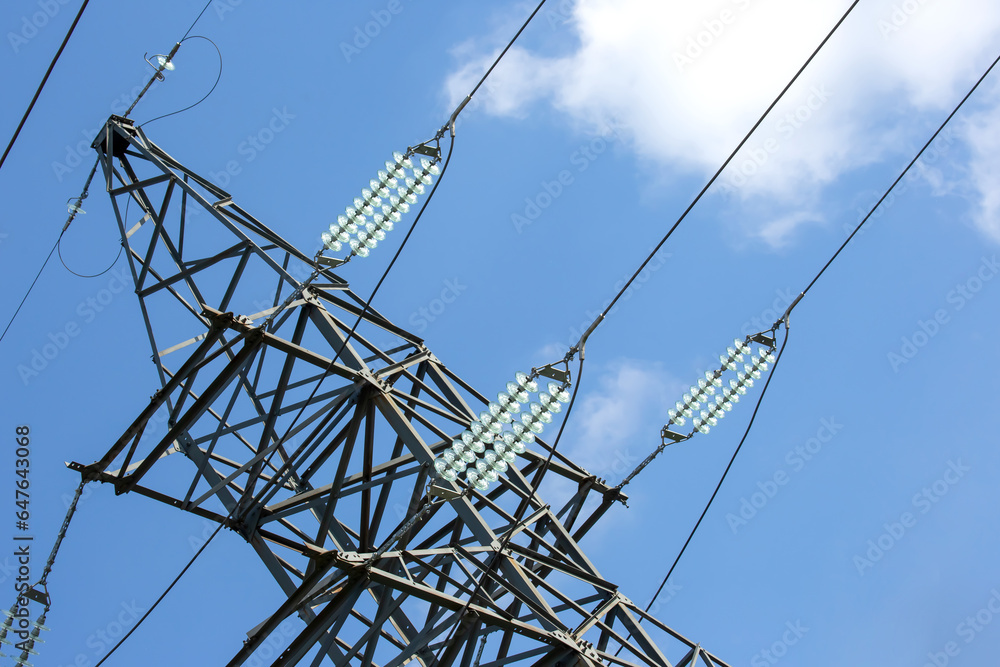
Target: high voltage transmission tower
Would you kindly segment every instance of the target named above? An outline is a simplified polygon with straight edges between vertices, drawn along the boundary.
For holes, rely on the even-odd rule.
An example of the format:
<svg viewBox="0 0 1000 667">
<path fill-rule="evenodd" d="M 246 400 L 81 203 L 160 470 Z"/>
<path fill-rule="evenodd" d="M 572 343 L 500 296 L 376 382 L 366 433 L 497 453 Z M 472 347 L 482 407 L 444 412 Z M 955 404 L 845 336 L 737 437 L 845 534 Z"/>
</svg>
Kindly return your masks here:
<svg viewBox="0 0 1000 667">
<path fill-rule="evenodd" d="M 111 197 L 161 384 L 148 405 L 96 463 L 70 463 L 85 479 L 113 484 L 117 494 L 136 493 L 239 532 L 270 572 L 287 599 L 241 641 L 230 636 L 235 652 L 229 666 L 243 665 L 283 621 L 297 615 L 302 629 L 272 665 L 505 665 L 719 665 L 726 664 L 651 616 L 603 577 L 581 548 L 580 541 L 623 495 L 549 447 L 525 428 L 490 435 L 493 402 L 448 368 L 417 338 L 367 306 L 334 271 L 343 261 L 303 253 L 235 203 L 231 196 L 157 147 L 128 119 L 112 116 L 95 142 L 104 182 Z M 409 193 L 420 190 L 419 171 L 431 172 L 441 153 L 432 141 L 400 153 L 324 240 L 327 249 L 353 248 L 348 259 L 364 256 L 391 226 Z M 569 379 L 568 368 L 554 367 L 519 375 L 501 403 L 516 413 L 515 397 L 541 382 L 557 381 L 523 421 L 533 432 Z M 550 506 L 537 493 L 539 474 L 550 457 L 548 472 L 576 491 L 563 506 Z M 392 205 L 364 225 L 380 192 Z M 154 413 L 168 411 L 168 433 L 156 434 Z M 385 196 L 385 186 L 399 176 L 400 198 Z M 418 182 L 402 178 L 400 164 L 414 169 Z"/>
</svg>

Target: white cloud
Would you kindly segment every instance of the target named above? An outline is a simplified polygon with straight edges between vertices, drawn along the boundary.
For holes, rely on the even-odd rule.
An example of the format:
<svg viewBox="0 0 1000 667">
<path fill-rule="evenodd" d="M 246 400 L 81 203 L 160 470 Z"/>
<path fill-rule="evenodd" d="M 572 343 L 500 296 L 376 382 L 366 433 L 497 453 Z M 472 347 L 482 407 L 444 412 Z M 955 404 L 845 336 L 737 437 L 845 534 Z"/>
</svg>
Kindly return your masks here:
<svg viewBox="0 0 1000 667">
<path fill-rule="evenodd" d="M 614 487 L 660 444 L 660 430 L 666 419 L 667 409 L 681 395 L 683 387 L 662 370 L 662 364 L 630 359 L 619 359 L 600 367 L 591 366 L 583 383 L 569 424 L 559 447 L 560 452 L 592 474 Z M 555 508 L 561 508 L 578 490 L 577 485 L 559 476 L 549 474 L 540 493 Z M 645 516 L 643 511 L 638 510 L 619 516 L 616 520 L 641 523 Z M 601 535 L 613 528 L 605 521 L 598 524 L 587 539 L 600 540 Z M 587 517 L 599 504 L 599 498 L 592 495 L 584 506 L 583 515 Z"/>
<path fill-rule="evenodd" d="M 974 205 L 973 221 L 981 231 L 994 240 L 1000 243 L 1000 121 L 995 110 L 989 110 L 971 116 L 965 124 L 961 133 L 969 146 L 971 154 L 968 179 L 973 193 Z"/>
<path fill-rule="evenodd" d="M 566 343 L 556 343 L 552 342 L 544 345 L 534 354 L 534 358 L 539 360 L 543 363 L 548 363 L 555 359 L 561 359 L 566 353 L 569 347 Z"/>
<path fill-rule="evenodd" d="M 666 418 L 667 408 L 680 392 L 680 385 L 670 379 L 659 364 L 626 359 L 617 361 L 605 368 L 595 380 L 586 380 L 584 392 L 574 410 L 573 432 L 567 443 L 570 457 L 592 473 L 616 485 L 660 442 L 659 431 Z"/>
<path fill-rule="evenodd" d="M 666 3 L 655 0 L 577 0 L 567 25 L 577 40 L 574 48 L 561 55 L 540 55 L 515 46 L 494 73 L 488 97 L 481 104 L 488 113 L 518 117 L 543 102 L 564 113 L 582 131 L 599 132 L 612 117 L 621 125 L 628 144 L 641 159 L 660 165 L 665 172 L 712 173 L 847 8 L 847 0 L 816 0 L 806 3 L 789 0 L 718 0 L 695 3 Z M 1000 4 L 985 0 L 881 0 L 861 3 L 724 174 L 722 184 L 743 199 L 767 200 L 778 210 L 817 204 L 819 193 L 845 173 L 877 160 L 912 153 L 990 61 L 1000 30 Z M 448 78 L 447 91 L 456 104 L 495 54 L 466 44 L 463 56 L 468 64 Z M 804 212 L 746 229 L 748 234 L 782 245 L 797 226 L 817 220 L 817 214 Z M 984 215 L 1000 204 L 988 195 L 983 201 Z M 983 166 L 976 173 L 987 179 L 993 174 Z"/>
<path fill-rule="evenodd" d="M 802 224 L 812 222 L 820 222 L 821 218 L 809 212 L 795 212 L 766 222 L 760 229 L 759 236 L 772 247 L 781 247 L 788 244 L 790 235 Z"/>
</svg>

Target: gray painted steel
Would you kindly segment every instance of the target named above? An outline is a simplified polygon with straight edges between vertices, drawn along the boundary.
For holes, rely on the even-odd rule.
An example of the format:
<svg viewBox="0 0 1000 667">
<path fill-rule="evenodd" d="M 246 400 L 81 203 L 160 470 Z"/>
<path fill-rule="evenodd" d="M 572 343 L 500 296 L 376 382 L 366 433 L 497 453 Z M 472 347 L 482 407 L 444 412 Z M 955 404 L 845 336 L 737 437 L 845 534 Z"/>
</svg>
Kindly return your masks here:
<svg viewBox="0 0 1000 667">
<path fill-rule="evenodd" d="M 726 665 L 637 607 L 587 559 L 578 542 L 623 494 L 560 455 L 555 455 L 546 481 L 577 490 L 563 505 L 552 509 L 533 490 L 533 481 L 550 450 L 539 440 L 489 492 L 434 499 L 427 495 L 433 461 L 474 418 L 488 400 L 446 367 L 420 340 L 369 308 L 347 345 L 347 335 L 365 305 L 342 278 L 297 249 L 233 202 L 229 194 L 167 155 L 126 119 L 113 116 L 94 144 L 116 214 L 161 383 L 148 406 L 98 462 L 72 465 L 86 478 L 113 484 L 118 493 L 139 493 L 226 526 L 249 542 L 288 599 L 250 634 L 229 665 L 242 665 L 286 617 L 299 616 L 303 629 L 273 664 L 398 665 L 522 665 Z M 154 413 L 169 410 L 166 435 L 148 429 Z M 514 526 L 514 513 L 522 501 L 529 503 L 525 519 Z M 298 288 L 302 293 L 274 317 L 269 316 Z M 126 199 L 131 199 L 130 222 L 123 219 Z M 501 553 L 500 544 L 512 530 L 515 534 Z M 171 462 L 170 474 L 151 474 Z M 460 488 L 438 480 L 439 488 Z"/>
</svg>

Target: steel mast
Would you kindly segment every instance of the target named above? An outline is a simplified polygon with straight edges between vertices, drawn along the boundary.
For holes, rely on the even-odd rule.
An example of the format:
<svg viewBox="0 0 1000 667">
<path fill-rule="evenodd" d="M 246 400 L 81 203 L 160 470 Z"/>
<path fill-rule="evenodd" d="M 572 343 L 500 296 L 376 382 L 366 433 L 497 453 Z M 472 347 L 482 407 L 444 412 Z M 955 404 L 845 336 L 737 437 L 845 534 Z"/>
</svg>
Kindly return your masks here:
<svg viewBox="0 0 1000 667">
<path fill-rule="evenodd" d="M 229 194 L 168 155 L 127 118 L 112 116 L 94 143 L 117 219 L 161 385 L 145 408 L 101 458 L 92 464 L 70 463 L 86 479 L 113 484 L 117 494 L 134 492 L 235 530 L 250 544 L 288 599 L 255 629 L 228 665 L 242 665 L 283 620 L 298 615 L 303 628 L 273 664 L 400 665 L 670 665 L 727 665 L 645 612 L 600 575 L 578 543 L 622 494 L 557 452 L 548 473 L 576 491 L 562 506 L 552 507 L 539 497 L 533 482 L 550 451 L 542 439 L 526 451 L 490 491 L 463 493 L 463 486 L 435 478 L 434 461 L 490 400 L 445 366 L 419 339 L 368 307 L 333 270 L 338 263 L 303 253 L 236 204 Z M 167 434 L 153 432 L 151 418 L 163 408 L 169 413 Z"/>
</svg>

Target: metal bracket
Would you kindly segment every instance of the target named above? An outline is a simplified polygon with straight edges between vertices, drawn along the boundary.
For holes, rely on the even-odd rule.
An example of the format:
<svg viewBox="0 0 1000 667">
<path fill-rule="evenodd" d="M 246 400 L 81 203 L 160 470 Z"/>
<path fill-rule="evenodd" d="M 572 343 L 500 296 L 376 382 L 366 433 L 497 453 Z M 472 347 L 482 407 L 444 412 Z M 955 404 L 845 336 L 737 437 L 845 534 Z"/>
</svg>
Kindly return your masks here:
<svg viewBox="0 0 1000 667">
<path fill-rule="evenodd" d="M 183 431 L 177 438 L 174 445 L 175 451 L 182 452 L 186 454 L 191 447 L 195 446 L 193 439 L 187 431 Z"/>
<path fill-rule="evenodd" d="M 751 341 L 756 342 L 771 349 L 775 348 L 775 338 L 768 332 L 761 332 L 751 336 Z"/>
<path fill-rule="evenodd" d="M 367 560 L 367 557 L 352 551 L 350 552 L 340 552 L 336 555 L 336 559 L 339 563 L 348 565 L 349 566 L 359 566 L 364 565 Z"/>
<path fill-rule="evenodd" d="M 440 148 L 430 146 L 425 143 L 414 147 L 412 149 L 414 153 L 425 155 L 433 158 L 434 159 L 440 159 L 441 155 Z"/>
<path fill-rule="evenodd" d="M 348 262 L 344 259 L 342 259 L 323 256 L 317 257 L 317 263 L 326 266 L 333 268 L 336 268 Z"/>
<path fill-rule="evenodd" d="M 32 587 L 25 592 L 25 596 L 30 599 L 46 606 L 50 606 L 50 599 L 47 592 L 37 590 Z"/>
<path fill-rule="evenodd" d="M 568 369 L 568 365 L 565 360 L 543 366 L 532 371 L 538 375 L 549 378 L 561 383 L 568 384 L 570 380 L 570 373 Z M 554 367 L 558 364 L 566 364 L 567 368 L 565 370 Z"/>
<path fill-rule="evenodd" d="M 110 129 L 110 124 L 114 123 L 126 133 L 133 137 L 137 137 L 137 131 L 133 124 L 132 120 L 120 116 L 112 115 L 109 119 L 108 123 L 97 136 L 90 146 L 100 153 L 108 154 L 109 153 L 114 157 L 121 157 L 128 148 L 128 141 L 123 138 Z M 111 148 L 109 150 L 106 144 L 108 134 L 111 134 Z"/>
<path fill-rule="evenodd" d="M 431 484 L 427 491 L 430 496 L 440 498 L 443 500 L 448 501 L 456 499 L 464 495 L 461 492 L 443 487 L 436 484 Z"/>
<path fill-rule="evenodd" d="M 688 436 L 675 433 L 670 431 L 665 425 L 661 431 L 661 436 L 664 444 L 667 445 L 686 440 Z"/>
</svg>

